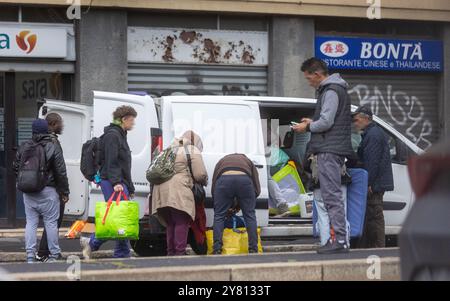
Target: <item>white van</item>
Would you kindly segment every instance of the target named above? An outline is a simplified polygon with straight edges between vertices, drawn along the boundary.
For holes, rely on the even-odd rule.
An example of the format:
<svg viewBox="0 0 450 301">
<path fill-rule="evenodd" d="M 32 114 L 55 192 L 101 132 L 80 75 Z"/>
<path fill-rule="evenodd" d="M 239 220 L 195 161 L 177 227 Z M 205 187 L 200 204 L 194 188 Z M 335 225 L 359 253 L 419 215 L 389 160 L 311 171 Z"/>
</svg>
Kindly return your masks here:
<svg viewBox="0 0 450 301">
<path fill-rule="evenodd" d="M 257 200 L 256 211 L 258 224 L 262 229 L 261 236 L 312 236 L 312 219 L 292 218 L 269 218 L 267 178 L 268 172 L 266 161 L 270 153 L 270 138 L 266 139 L 268 129 L 275 126 L 280 135 L 280 147 L 296 161 L 301 161 L 309 136 L 295 133 L 288 146 L 283 144 L 286 135 L 292 136 L 288 123 L 313 115 L 316 99 L 273 97 L 245 96 L 168 96 L 154 99 L 150 96 L 94 91 L 93 107 L 65 101 L 45 100 L 40 109 L 40 117 L 54 111 L 64 118 L 65 127 L 64 132 L 60 137 L 67 165 L 71 194 L 65 213 L 69 219 L 87 219 L 95 216 L 95 202 L 104 200 L 99 188 L 85 180 L 79 169 L 82 144 L 92 137 L 99 137 L 103 132 L 103 128 L 110 123 L 114 109 L 123 104 L 133 106 L 138 113 L 135 129 L 128 134 L 128 142 L 132 151 L 132 176 L 136 190 L 136 201 L 140 202 L 141 226 L 141 239 L 131 244 L 139 255 L 165 254 L 165 241 L 164 230 L 154 218 L 149 215 L 149 202 L 147 197 L 150 191 L 150 186 L 145 177 L 145 172 L 150 163 L 153 151 L 157 148 L 163 149 L 169 145 L 175 137 L 180 136 L 185 130 L 192 129 L 202 137 L 204 145 L 203 156 L 210 179 L 207 190 L 207 226 L 212 227 L 213 216 L 211 192 L 211 179 L 215 165 L 220 158 L 229 153 L 245 153 L 255 164 L 259 172 L 261 187 L 261 194 Z M 385 194 L 384 201 L 386 234 L 396 235 L 412 205 L 414 198 L 407 171 L 406 160 L 409 155 L 422 153 L 423 151 L 385 122 L 374 116 L 374 120 L 382 127 L 390 138 L 395 190 Z M 355 133 L 352 140 L 356 149 L 361 137 Z"/>
</svg>

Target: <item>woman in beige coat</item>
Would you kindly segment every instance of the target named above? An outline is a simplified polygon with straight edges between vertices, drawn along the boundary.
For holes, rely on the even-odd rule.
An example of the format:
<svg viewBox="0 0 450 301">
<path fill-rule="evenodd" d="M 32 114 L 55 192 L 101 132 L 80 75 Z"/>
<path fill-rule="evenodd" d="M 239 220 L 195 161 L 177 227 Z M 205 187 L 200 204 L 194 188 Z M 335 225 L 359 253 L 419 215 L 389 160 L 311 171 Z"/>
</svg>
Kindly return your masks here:
<svg viewBox="0 0 450 301">
<path fill-rule="evenodd" d="M 181 138 L 176 138 L 172 144 L 172 147 L 178 147 L 174 168 L 176 173 L 171 179 L 159 185 L 153 186 L 152 199 L 152 214 L 156 214 L 159 220 L 166 225 L 167 245 L 167 252 L 169 256 L 180 255 L 185 255 L 186 251 L 188 234 L 190 225 L 195 218 L 195 203 L 192 189 L 194 181 L 198 183 L 206 186 L 208 179 L 207 172 L 202 157 L 203 144 L 199 136 L 192 131 L 188 131 L 183 134 Z M 189 170 L 186 154 L 184 146 L 187 148 L 191 156 L 192 165 L 193 179 Z"/>
</svg>

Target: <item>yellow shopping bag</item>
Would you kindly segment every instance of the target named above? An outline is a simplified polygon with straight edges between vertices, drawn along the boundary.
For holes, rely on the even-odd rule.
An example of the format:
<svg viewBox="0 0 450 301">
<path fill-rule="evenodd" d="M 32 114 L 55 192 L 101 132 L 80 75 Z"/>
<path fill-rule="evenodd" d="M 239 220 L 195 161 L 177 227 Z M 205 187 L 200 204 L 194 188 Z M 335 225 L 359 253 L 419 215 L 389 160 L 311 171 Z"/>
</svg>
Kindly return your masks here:
<svg viewBox="0 0 450 301">
<path fill-rule="evenodd" d="M 300 215 L 299 195 L 307 193 L 299 175 L 295 164 L 293 161 L 289 161 L 285 166 L 272 176 L 273 180 L 278 183 L 279 186 L 282 191 L 290 191 L 290 193 L 284 193 L 284 196 L 287 201 L 289 206 L 289 210 L 292 215 Z M 277 214 L 277 210 L 273 210 L 268 212 Z"/>
<path fill-rule="evenodd" d="M 225 228 L 223 235 L 223 244 L 222 253 L 223 255 L 244 254 L 248 254 L 248 236 L 246 228 L 237 228 L 233 229 Z M 207 244 L 208 249 L 207 254 L 213 254 L 213 230 L 209 230 L 206 232 Z M 262 246 L 260 236 L 260 228 L 258 228 L 258 253 L 263 253 Z"/>
</svg>

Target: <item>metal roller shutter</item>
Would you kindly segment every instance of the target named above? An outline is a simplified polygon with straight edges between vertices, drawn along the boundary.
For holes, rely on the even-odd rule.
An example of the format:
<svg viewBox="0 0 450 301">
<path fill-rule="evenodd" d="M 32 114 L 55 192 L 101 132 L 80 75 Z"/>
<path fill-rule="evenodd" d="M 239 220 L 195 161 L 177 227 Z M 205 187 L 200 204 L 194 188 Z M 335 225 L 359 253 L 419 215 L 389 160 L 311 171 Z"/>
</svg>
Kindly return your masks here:
<svg viewBox="0 0 450 301">
<path fill-rule="evenodd" d="M 342 76 L 350 85 L 349 92 L 352 99 L 352 104 L 359 105 L 369 104 L 375 114 L 391 125 L 421 148 L 425 149 L 438 140 L 439 136 L 438 91 L 438 79 L 436 75 L 430 74 L 410 74 L 398 73 L 394 74 L 366 73 L 368 74 L 343 73 Z"/>
<path fill-rule="evenodd" d="M 267 66 L 236 66 L 214 65 L 186 65 L 164 64 L 144 64 L 130 63 L 128 67 L 128 91 L 144 91 L 151 95 L 160 96 L 179 94 L 205 94 L 228 95 L 267 95 Z"/>
</svg>

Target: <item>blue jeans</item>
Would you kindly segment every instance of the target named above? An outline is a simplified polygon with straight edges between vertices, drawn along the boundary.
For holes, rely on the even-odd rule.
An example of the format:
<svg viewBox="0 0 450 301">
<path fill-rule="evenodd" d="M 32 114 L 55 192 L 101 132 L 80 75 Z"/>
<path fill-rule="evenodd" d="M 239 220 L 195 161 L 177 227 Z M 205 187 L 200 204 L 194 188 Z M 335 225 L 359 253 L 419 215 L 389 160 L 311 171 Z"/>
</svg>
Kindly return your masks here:
<svg viewBox="0 0 450 301">
<path fill-rule="evenodd" d="M 125 258 L 130 257 L 130 246 L 128 240 L 117 240 L 115 245 L 114 254 L 113 258 Z M 103 194 L 106 202 L 110 198 L 114 191 L 113 187 L 110 181 L 102 179 L 99 185 L 100 185 Z M 90 240 L 89 244 L 92 251 L 96 251 L 108 240 L 101 240 L 95 238 L 95 233 L 93 233 Z M 129 192 L 127 186 L 124 184 L 121 185 L 124 187 L 124 192 L 128 198 L 129 196 Z"/>
</svg>

